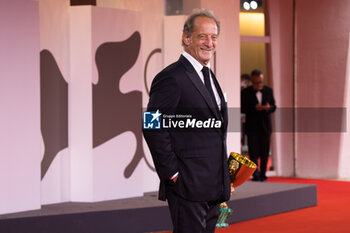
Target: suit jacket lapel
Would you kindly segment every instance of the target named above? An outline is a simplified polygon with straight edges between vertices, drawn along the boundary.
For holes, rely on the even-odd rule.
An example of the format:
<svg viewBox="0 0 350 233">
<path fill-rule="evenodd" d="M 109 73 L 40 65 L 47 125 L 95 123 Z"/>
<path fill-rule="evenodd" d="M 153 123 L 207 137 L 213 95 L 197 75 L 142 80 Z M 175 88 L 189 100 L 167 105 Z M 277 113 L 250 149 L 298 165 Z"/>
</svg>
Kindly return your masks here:
<svg viewBox="0 0 350 233">
<path fill-rule="evenodd" d="M 217 119 L 221 119 L 220 115 L 218 111 L 217 104 L 213 102 L 211 97 L 205 86 L 201 80 L 197 73 L 191 64 L 186 58 L 181 55 L 180 59 L 179 59 L 186 68 L 186 73 L 195 86 L 199 91 L 208 105 L 212 112 L 213 112 Z"/>
</svg>

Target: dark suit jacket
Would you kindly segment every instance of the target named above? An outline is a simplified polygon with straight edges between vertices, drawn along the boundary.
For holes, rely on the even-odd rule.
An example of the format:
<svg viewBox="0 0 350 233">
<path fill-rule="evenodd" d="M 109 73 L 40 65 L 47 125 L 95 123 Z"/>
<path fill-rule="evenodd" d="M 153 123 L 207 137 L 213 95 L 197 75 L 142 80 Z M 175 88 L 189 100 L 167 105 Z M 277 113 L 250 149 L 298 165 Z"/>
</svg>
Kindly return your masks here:
<svg viewBox="0 0 350 233">
<path fill-rule="evenodd" d="M 246 114 L 246 133 L 257 132 L 263 132 L 269 134 L 272 132 L 271 120 L 270 116 L 272 112 L 276 111 L 276 107 L 272 89 L 266 86 L 263 87 L 262 92 L 262 105 L 269 103 L 271 108 L 267 111 L 257 111 L 255 107 L 258 102 L 255 91 L 252 86 L 245 88 L 241 93 L 241 112 Z"/>
<path fill-rule="evenodd" d="M 166 182 L 173 182 L 168 179 L 179 171 L 179 176 L 174 186 L 177 193 L 185 199 L 195 201 L 216 201 L 220 202 L 228 200 L 230 196 L 230 187 L 228 173 L 226 145 L 226 134 L 228 117 L 227 114 L 227 106 L 220 87 L 213 73 L 212 75 L 222 102 L 221 112 L 218 111 L 217 105 L 210 97 L 209 93 L 190 62 L 182 55 L 178 61 L 168 66 L 155 77 L 152 83 L 148 107 L 148 111 L 154 111 L 159 110 L 163 114 L 171 115 L 182 114 L 190 115 L 194 118 L 203 120 L 210 119 L 220 120 L 222 123 L 222 127 L 218 129 L 183 129 L 175 130 L 171 129 L 143 130 L 145 138 L 151 152 L 157 173 L 160 179 L 159 200 L 166 200 L 165 192 Z"/>
</svg>

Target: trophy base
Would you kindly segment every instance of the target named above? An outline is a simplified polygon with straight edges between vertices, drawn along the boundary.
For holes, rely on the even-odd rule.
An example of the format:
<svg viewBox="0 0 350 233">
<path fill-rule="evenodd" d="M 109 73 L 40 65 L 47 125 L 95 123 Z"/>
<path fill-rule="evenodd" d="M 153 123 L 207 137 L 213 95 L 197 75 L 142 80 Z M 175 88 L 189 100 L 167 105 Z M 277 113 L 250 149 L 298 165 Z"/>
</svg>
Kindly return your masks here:
<svg viewBox="0 0 350 233">
<path fill-rule="evenodd" d="M 218 220 L 216 224 L 216 228 L 221 228 L 228 227 L 229 225 L 227 222 L 228 219 L 232 213 L 232 209 L 228 207 L 226 203 L 225 202 L 220 204 L 219 215 Z"/>
<path fill-rule="evenodd" d="M 229 224 L 227 223 L 217 223 L 216 226 L 216 228 L 225 228 L 229 226 Z"/>
</svg>

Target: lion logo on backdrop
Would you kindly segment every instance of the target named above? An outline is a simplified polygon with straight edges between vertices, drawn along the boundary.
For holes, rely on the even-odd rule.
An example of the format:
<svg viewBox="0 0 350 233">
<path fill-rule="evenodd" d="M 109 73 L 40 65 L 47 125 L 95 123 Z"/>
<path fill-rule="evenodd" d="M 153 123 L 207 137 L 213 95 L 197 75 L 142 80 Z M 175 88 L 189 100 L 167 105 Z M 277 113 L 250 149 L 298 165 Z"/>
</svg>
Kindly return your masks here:
<svg viewBox="0 0 350 233">
<path fill-rule="evenodd" d="M 124 94 L 120 91 L 119 86 L 120 79 L 126 72 L 132 68 L 136 61 L 140 52 L 141 38 L 140 33 L 136 31 L 129 38 L 124 41 L 118 42 L 107 42 L 102 44 L 97 48 L 95 56 L 99 79 L 98 83 L 92 85 L 92 93 L 93 135 L 93 146 L 94 148 L 127 131 L 131 131 L 135 136 L 137 143 L 137 148 L 130 162 L 124 170 L 124 175 L 127 179 L 132 175 L 138 164 L 145 155 L 142 144 L 141 118 L 142 114 L 142 91 L 134 91 Z M 63 149 L 68 147 L 68 85 L 62 75 L 52 54 L 47 50 L 43 50 L 40 55 L 41 105 L 41 129 L 45 147 L 45 152 L 41 164 L 41 178 L 43 178 L 58 152 Z M 154 170 L 153 166 L 145 159 L 147 166 L 152 170 Z"/>
<path fill-rule="evenodd" d="M 134 91 L 124 94 L 119 90 L 119 83 L 121 78 L 135 63 L 140 52 L 141 38 L 139 33 L 135 31 L 127 40 L 120 42 L 111 42 L 105 43 L 99 46 L 96 52 L 95 59 L 99 78 L 99 82 L 93 86 L 93 147 L 97 147 L 108 140 L 126 131 L 131 131 L 135 135 L 137 142 L 137 147 L 134 156 L 129 164 L 124 171 L 124 176 L 127 178 L 131 176 L 137 165 L 144 156 L 142 144 L 141 119 L 142 111 L 142 92 L 138 91 Z M 152 168 L 146 159 L 145 160 L 148 166 Z"/>
<path fill-rule="evenodd" d="M 45 150 L 43 158 L 41 162 L 41 180 L 44 177 L 57 153 L 63 149 L 68 147 L 68 85 L 61 73 L 53 55 L 47 50 L 42 50 L 40 53 L 40 87 L 41 121 L 41 131 L 45 147 Z"/>
</svg>

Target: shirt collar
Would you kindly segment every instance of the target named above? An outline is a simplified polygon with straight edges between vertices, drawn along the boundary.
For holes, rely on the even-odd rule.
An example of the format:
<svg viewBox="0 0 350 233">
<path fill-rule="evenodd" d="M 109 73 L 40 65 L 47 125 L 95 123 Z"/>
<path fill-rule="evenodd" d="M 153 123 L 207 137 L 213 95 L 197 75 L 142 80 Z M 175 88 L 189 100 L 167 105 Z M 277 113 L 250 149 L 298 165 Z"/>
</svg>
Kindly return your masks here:
<svg viewBox="0 0 350 233">
<path fill-rule="evenodd" d="M 188 53 L 185 51 L 183 51 L 182 55 L 190 62 L 198 74 L 199 73 L 202 71 L 203 67 L 203 65 L 194 58 Z M 205 66 L 208 67 L 210 70 L 210 62 Z"/>
</svg>

